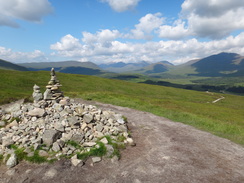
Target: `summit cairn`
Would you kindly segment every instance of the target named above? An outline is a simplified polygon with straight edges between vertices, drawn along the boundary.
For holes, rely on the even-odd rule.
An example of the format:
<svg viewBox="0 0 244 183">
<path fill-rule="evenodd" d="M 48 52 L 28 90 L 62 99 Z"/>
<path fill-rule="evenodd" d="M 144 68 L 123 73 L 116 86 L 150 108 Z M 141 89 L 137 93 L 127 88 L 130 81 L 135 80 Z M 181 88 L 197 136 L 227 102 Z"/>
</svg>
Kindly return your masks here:
<svg viewBox="0 0 244 183">
<path fill-rule="evenodd" d="M 59 81 L 56 76 L 56 74 L 54 68 L 52 68 L 51 71 L 50 76 L 51 74 L 51 78 L 46 87 L 46 91 L 44 93 L 44 100 L 59 100 L 63 97 L 63 93 L 60 89 L 61 85 L 62 86 L 59 82 Z"/>
<path fill-rule="evenodd" d="M 34 85 L 33 90 L 34 103 L 25 103 L 21 100 L 6 107 L 0 107 L 0 156 L 9 168 L 13 167 L 22 159 L 33 162 L 48 162 L 65 157 L 70 158 L 73 166 L 82 166 L 90 156 L 93 164 L 98 162 L 105 158 L 111 158 L 112 162 L 119 158 L 119 148 L 123 148 L 126 145 L 136 146 L 128 130 L 127 121 L 125 117 L 110 110 L 99 109 L 95 106 L 82 104 L 79 99 L 71 99 L 63 95 L 60 89 L 60 84 L 56 76 L 53 68 L 51 71 L 51 78 L 47 85 L 43 98 L 39 86 Z"/>
</svg>

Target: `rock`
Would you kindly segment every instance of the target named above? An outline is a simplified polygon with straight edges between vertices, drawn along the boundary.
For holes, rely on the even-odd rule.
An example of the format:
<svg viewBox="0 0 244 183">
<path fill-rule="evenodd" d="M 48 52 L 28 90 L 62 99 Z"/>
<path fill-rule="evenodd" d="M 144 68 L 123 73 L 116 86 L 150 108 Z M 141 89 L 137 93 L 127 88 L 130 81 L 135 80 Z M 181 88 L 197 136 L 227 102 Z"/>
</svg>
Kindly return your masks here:
<svg viewBox="0 0 244 183">
<path fill-rule="evenodd" d="M 17 165 L 18 161 L 17 163 L 17 157 L 15 153 L 11 154 L 11 155 L 9 159 L 8 159 L 6 164 L 8 168 L 11 168 Z"/>
<path fill-rule="evenodd" d="M 75 134 L 71 137 L 71 141 L 72 140 L 76 142 L 79 143 L 84 139 L 84 135 L 80 133 L 79 134 Z"/>
<path fill-rule="evenodd" d="M 100 132 L 102 132 L 103 128 L 104 128 L 102 124 L 97 124 L 96 126 L 96 130 Z"/>
<path fill-rule="evenodd" d="M 71 159 L 71 161 L 72 165 L 76 166 L 80 164 L 84 165 L 83 164 L 83 161 L 77 158 L 77 155 L 74 155 Z"/>
<path fill-rule="evenodd" d="M 69 125 L 71 126 L 79 124 L 79 122 L 75 116 L 70 116 L 72 117 L 67 118 Z"/>
<path fill-rule="evenodd" d="M 108 157 L 112 157 L 113 153 L 114 153 L 114 149 L 112 145 L 110 145 L 106 144 L 105 146 L 107 150 L 106 156 Z"/>
<path fill-rule="evenodd" d="M 64 126 L 60 123 L 55 123 L 54 127 L 57 131 L 64 132 Z"/>
<path fill-rule="evenodd" d="M 92 161 L 93 163 L 97 163 L 101 161 L 103 159 L 100 157 L 92 157 Z"/>
<path fill-rule="evenodd" d="M 45 130 L 45 131 L 42 137 L 43 143 L 47 145 L 47 146 L 51 146 L 53 143 L 54 142 L 60 137 L 61 133 L 59 131 L 55 130 Z"/>
<path fill-rule="evenodd" d="M 103 144 L 108 144 L 108 141 L 106 137 L 105 137 L 100 140 Z"/>
<path fill-rule="evenodd" d="M 36 108 L 28 112 L 28 114 L 29 116 L 42 117 L 45 115 L 45 110 L 40 108 Z"/>
<path fill-rule="evenodd" d="M 0 121 L 0 127 L 2 127 L 6 125 L 6 122 L 2 121 Z"/>
<path fill-rule="evenodd" d="M 83 118 L 84 122 L 87 123 L 91 123 L 93 120 L 93 115 L 89 114 L 85 114 Z"/>
<path fill-rule="evenodd" d="M 53 151 L 57 152 L 61 150 L 61 149 L 58 143 L 56 142 L 54 142 L 52 148 Z"/>
<path fill-rule="evenodd" d="M 37 102 L 43 99 L 43 96 L 41 92 L 40 91 L 40 87 L 35 84 L 33 87 L 33 92 L 32 96 L 34 100 L 34 102 Z"/>
<path fill-rule="evenodd" d="M 127 138 L 126 141 L 129 145 L 134 146 L 136 145 L 133 140 L 132 138 Z"/>
<path fill-rule="evenodd" d="M 86 147 L 92 147 L 96 145 L 96 143 L 94 142 L 85 142 L 83 145 Z"/>
<path fill-rule="evenodd" d="M 6 128 L 10 128 L 14 126 L 18 126 L 18 122 L 15 120 L 13 121 L 6 126 Z"/>
<path fill-rule="evenodd" d="M 12 144 L 14 144 L 14 142 L 11 137 L 4 136 L 3 138 L 2 136 L 2 145 L 3 147 L 7 147 L 11 145 Z"/>
<path fill-rule="evenodd" d="M 46 157 L 50 156 L 49 155 L 46 151 L 42 150 L 39 150 L 39 156 Z"/>
</svg>

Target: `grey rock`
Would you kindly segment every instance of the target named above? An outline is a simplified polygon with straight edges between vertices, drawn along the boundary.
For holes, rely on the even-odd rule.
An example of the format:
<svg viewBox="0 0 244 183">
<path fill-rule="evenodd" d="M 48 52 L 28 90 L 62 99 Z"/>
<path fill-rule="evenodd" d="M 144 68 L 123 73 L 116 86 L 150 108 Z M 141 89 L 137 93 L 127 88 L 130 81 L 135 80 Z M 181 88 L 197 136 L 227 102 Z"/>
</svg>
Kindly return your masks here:
<svg viewBox="0 0 244 183">
<path fill-rule="evenodd" d="M 43 143 L 47 145 L 47 146 L 51 146 L 53 143 L 54 142 L 60 137 L 61 133 L 59 131 L 55 130 L 45 130 L 45 131 L 42 137 Z"/>
<path fill-rule="evenodd" d="M 92 157 L 92 161 L 93 163 L 97 163 L 101 161 L 103 159 L 100 157 Z"/>
<path fill-rule="evenodd" d="M 45 110 L 40 108 L 36 108 L 28 112 L 28 114 L 29 116 L 42 117 L 45 115 Z"/>
<path fill-rule="evenodd" d="M 64 132 L 64 126 L 60 123 L 56 123 L 55 122 L 54 127 L 57 131 Z"/>
<path fill-rule="evenodd" d="M 102 124 L 97 124 L 96 126 L 96 130 L 100 132 L 102 132 L 103 128 L 104 128 Z"/>
<path fill-rule="evenodd" d="M 42 93 L 38 92 L 33 92 L 32 96 L 35 102 L 37 102 L 43 99 L 43 97 Z"/>
<path fill-rule="evenodd" d="M 70 126 L 76 125 L 80 123 L 79 122 L 75 116 L 70 116 L 72 117 L 68 117 L 67 119 Z"/>
<path fill-rule="evenodd" d="M 78 143 L 79 143 L 84 139 L 84 135 L 81 133 L 77 134 L 74 134 L 71 139 L 72 140 Z"/>
<path fill-rule="evenodd" d="M 106 156 L 108 157 L 112 157 L 113 153 L 114 153 L 114 149 L 112 145 L 110 145 L 106 144 L 105 146 L 107 150 L 107 152 Z"/>
<path fill-rule="evenodd" d="M 6 125 L 6 122 L 2 121 L 0 121 L 0 127 L 2 127 Z"/>
<path fill-rule="evenodd" d="M 80 164 L 84 165 L 82 164 L 84 164 L 83 161 L 78 159 L 77 156 L 78 155 L 74 155 L 71 159 L 71 161 L 72 165 L 77 166 Z"/>
<path fill-rule="evenodd" d="M 17 165 L 18 161 L 17 163 L 17 157 L 15 153 L 11 154 L 11 155 L 9 159 L 8 159 L 6 164 L 8 168 L 11 168 Z"/>
<path fill-rule="evenodd" d="M 83 117 L 84 122 L 87 123 L 91 123 L 93 120 L 93 115 L 89 114 L 85 114 Z"/>
<path fill-rule="evenodd" d="M 58 143 L 56 142 L 54 142 L 52 148 L 53 151 L 57 152 L 61 150 L 61 149 Z"/>
</svg>

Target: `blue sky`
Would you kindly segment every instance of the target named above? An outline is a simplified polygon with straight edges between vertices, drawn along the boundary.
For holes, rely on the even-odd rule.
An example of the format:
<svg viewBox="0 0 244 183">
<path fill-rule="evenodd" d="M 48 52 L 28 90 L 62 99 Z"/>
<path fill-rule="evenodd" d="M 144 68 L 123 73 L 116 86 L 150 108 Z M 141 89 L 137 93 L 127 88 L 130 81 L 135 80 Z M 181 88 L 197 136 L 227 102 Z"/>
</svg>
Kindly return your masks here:
<svg viewBox="0 0 244 183">
<path fill-rule="evenodd" d="M 151 62 L 166 60 L 176 64 L 183 63 L 192 59 L 199 58 L 222 52 L 233 52 L 244 55 L 244 0 L 145 0 L 7 0 L 0 0 L 0 58 L 17 63 L 28 62 L 62 61 L 66 60 L 91 61 L 95 63 L 114 62 L 136 62 L 144 60 Z"/>
</svg>

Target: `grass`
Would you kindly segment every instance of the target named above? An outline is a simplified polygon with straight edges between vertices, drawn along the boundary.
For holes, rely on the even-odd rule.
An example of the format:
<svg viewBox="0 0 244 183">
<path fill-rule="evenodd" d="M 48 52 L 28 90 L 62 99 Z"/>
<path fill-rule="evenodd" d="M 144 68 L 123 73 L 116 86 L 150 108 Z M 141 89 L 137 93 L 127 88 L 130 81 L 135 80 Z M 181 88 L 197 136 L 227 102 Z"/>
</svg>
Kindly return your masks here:
<svg viewBox="0 0 244 183">
<path fill-rule="evenodd" d="M 171 120 L 191 125 L 199 129 L 207 131 L 219 136 L 232 140 L 234 142 L 244 145 L 244 115 L 243 111 L 244 105 L 244 97 L 224 94 L 200 92 L 153 85 L 142 84 L 127 82 L 119 80 L 115 80 L 107 79 L 91 76 L 57 73 L 57 76 L 63 86 L 62 90 L 66 96 L 81 98 L 88 100 L 94 100 L 105 103 L 128 107 L 148 112 L 171 119 Z M 42 71 L 38 72 L 28 72 L 6 71 L 0 70 L 0 77 L 2 81 L 0 85 L 0 102 L 1 104 L 22 98 L 29 98 L 33 92 L 32 88 L 34 84 L 39 85 L 44 93 L 45 84 L 46 85 L 50 78 L 49 72 Z M 211 102 L 222 96 L 226 98 L 216 103 Z"/>
</svg>

